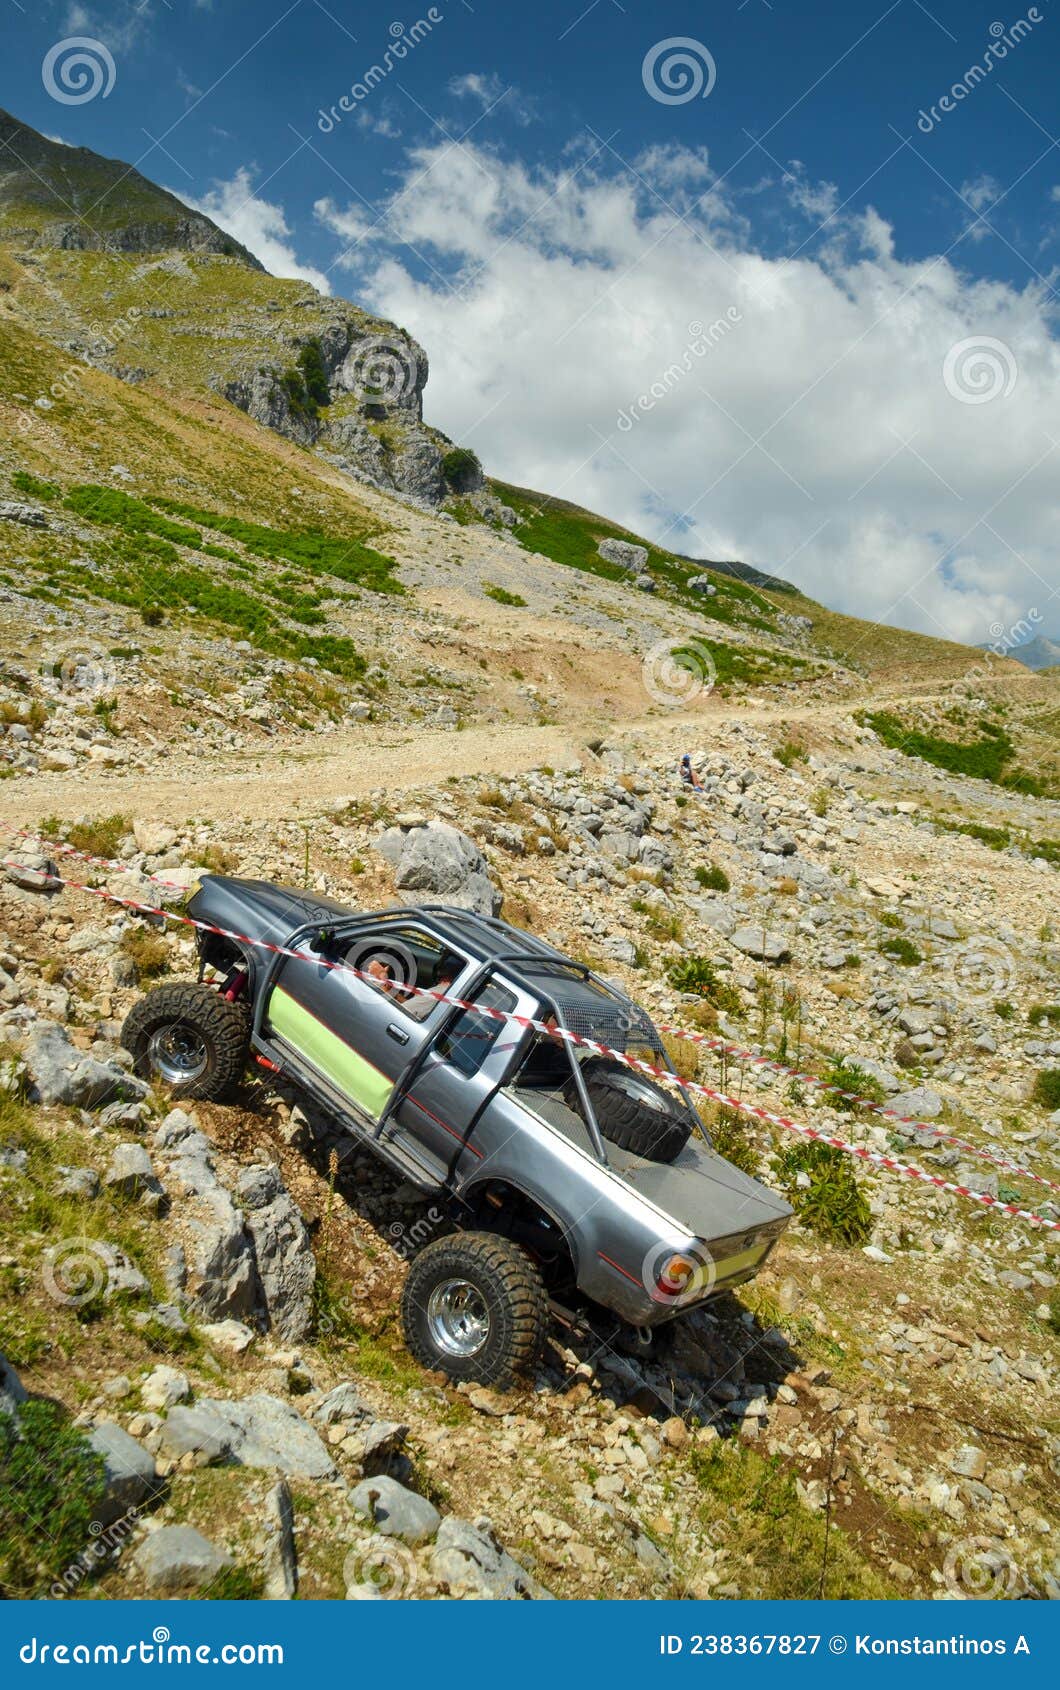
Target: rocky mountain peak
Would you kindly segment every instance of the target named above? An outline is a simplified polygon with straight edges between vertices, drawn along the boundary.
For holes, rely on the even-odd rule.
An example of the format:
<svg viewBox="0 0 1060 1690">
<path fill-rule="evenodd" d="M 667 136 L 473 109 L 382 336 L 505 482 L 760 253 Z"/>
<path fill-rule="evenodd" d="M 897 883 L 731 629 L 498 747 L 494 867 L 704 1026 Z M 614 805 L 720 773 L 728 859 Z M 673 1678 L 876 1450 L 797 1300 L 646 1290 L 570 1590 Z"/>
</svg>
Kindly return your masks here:
<svg viewBox="0 0 1060 1690">
<path fill-rule="evenodd" d="M 131 166 L 45 136 L 7 112 L 0 109 L 0 236 L 23 246 L 132 253 L 172 250 L 202 252 L 231 258 L 258 271 L 263 268 L 257 258 L 204 215 L 193 210 Z"/>
</svg>

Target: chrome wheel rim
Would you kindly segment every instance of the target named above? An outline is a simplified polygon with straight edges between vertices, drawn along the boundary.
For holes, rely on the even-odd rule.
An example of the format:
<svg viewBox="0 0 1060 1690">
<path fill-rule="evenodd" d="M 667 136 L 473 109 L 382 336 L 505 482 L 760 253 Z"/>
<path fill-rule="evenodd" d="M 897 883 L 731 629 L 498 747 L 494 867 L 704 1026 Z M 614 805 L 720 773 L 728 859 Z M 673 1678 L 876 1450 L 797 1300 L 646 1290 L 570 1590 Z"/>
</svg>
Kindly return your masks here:
<svg viewBox="0 0 1060 1690">
<path fill-rule="evenodd" d="M 209 1055 L 205 1040 L 191 1027 L 180 1022 L 158 1030 L 151 1038 L 148 1051 L 148 1060 L 153 1071 L 169 1084 L 187 1084 L 200 1078 L 208 1067 Z"/>
<path fill-rule="evenodd" d="M 623 1077 L 623 1088 L 631 1099 L 645 1107 L 660 1112 L 664 1111 L 665 1105 L 658 1091 L 650 1084 L 634 1074 L 627 1072 Z"/>
<path fill-rule="evenodd" d="M 432 1340 L 438 1349 L 455 1357 L 466 1358 L 478 1354 L 486 1343 L 490 1332 L 490 1316 L 485 1300 L 476 1286 L 466 1279 L 450 1278 L 437 1285 L 430 1294 L 427 1306 L 427 1320 Z"/>
</svg>

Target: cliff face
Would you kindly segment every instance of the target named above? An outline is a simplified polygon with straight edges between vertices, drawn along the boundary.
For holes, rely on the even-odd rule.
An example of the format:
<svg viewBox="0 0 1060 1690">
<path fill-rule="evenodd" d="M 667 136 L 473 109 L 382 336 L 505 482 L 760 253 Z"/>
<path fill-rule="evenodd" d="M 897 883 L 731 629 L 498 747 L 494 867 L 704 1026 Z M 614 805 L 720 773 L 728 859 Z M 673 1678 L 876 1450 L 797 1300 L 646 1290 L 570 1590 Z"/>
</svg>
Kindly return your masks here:
<svg viewBox="0 0 1060 1690">
<path fill-rule="evenodd" d="M 154 381 L 178 390 L 211 389 L 263 425 L 324 456 L 333 465 L 358 480 L 435 507 L 452 489 L 446 478 L 447 437 L 423 423 L 423 393 L 429 372 L 426 353 L 403 329 L 369 315 L 348 301 L 324 297 L 306 284 L 269 277 L 255 257 L 217 225 L 119 161 L 48 139 L 6 113 L 0 113 L 0 241 L 10 249 L 30 287 L 18 291 L 35 329 L 75 356 L 129 382 Z M 459 492 L 476 491 L 482 479 L 464 460 L 459 470 Z"/>
</svg>

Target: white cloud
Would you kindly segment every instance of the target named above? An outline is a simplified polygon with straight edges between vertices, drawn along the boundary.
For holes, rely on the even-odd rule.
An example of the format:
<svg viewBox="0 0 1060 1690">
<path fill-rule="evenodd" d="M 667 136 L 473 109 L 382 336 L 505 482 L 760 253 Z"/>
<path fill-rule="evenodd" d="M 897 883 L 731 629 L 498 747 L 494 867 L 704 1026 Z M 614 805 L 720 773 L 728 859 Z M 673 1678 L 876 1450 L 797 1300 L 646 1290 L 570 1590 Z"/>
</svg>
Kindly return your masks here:
<svg viewBox="0 0 1060 1690">
<path fill-rule="evenodd" d="M 965 233 L 974 241 L 981 241 L 994 232 L 984 216 L 1004 194 L 1000 182 L 985 172 L 977 177 L 964 182 L 958 191 L 974 215 Z"/>
<path fill-rule="evenodd" d="M 537 113 L 536 100 L 524 94 L 513 85 L 509 85 L 495 72 L 467 72 L 450 79 L 448 86 L 450 93 L 458 98 L 469 98 L 479 104 L 484 111 L 495 110 L 502 111 L 524 127 L 535 120 Z"/>
<path fill-rule="evenodd" d="M 793 160 L 788 171 L 783 176 L 782 183 L 793 205 L 816 223 L 823 223 L 832 218 L 835 213 L 838 202 L 838 191 L 835 184 L 823 180 L 816 183 L 811 182 L 801 161 Z"/>
<path fill-rule="evenodd" d="M 282 207 L 255 195 L 248 169 L 240 167 L 231 180 L 218 182 L 199 200 L 176 188 L 170 190 L 187 205 L 209 217 L 256 256 L 269 272 L 276 276 L 307 281 L 327 295 L 331 290 L 330 282 L 323 273 L 298 261 L 289 238 L 291 233 Z"/>
<path fill-rule="evenodd" d="M 75 1 L 66 8 L 63 26 L 64 34 L 70 36 L 84 36 L 103 41 L 114 54 L 130 52 L 141 39 L 152 20 L 153 8 L 150 0 L 115 0 L 105 16 L 94 8 Z"/>
<path fill-rule="evenodd" d="M 895 257 L 894 231 L 872 207 L 833 216 L 825 245 L 784 260 L 755 244 L 740 203 L 712 181 L 705 157 L 671 148 L 631 160 L 638 174 L 573 152 L 563 168 L 533 170 L 467 142 L 461 148 L 423 147 L 407 155 L 407 174 L 377 227 L 362 209 L 320 202 L 318 216 L 352 246 L 344 261 L 361 299 L 419 336 L 432 359 L 427 414 L 457 440 L 474 445 L 494 474 L 570 498 L 694 556 L 744 559 L 785 573 L 827 604 L 976 643 L 1036 606 L 1048 625 L 1057 623 L 1058 562 L 1057 389 L 1060 359 L 1046 290 L 970 278 L 945 257 L 912 261 Z M 710 325 L 732 307 L 740 318 L 703 356 L 691 352 L 693 322 Z M 671 207 L 682 176 L 704 192 L 698 208 L 677 217 Z M 635 407 L 682 360 L 690 365 L 648 409 Z M 748 203 L 775 235 L 775 211 L 764 191 Z M 981 382 L 993 369 L 1008 392 L 983 404 Z"/>
</svg>

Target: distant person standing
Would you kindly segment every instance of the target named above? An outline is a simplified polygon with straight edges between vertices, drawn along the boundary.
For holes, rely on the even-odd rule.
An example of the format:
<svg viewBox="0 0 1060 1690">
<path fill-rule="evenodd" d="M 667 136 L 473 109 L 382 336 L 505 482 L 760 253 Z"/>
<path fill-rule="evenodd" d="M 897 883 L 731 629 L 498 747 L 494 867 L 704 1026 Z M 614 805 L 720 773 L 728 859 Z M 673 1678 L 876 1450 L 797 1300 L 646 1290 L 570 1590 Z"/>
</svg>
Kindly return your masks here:
<svg viewBox="0 0 1060 1690">
<path fill-rule="evenodd" d="M 690 753 L 684 753 L 681 758 L 679 769 L 681 782 L 695 791 L 701 792 L 705 790 L 693 766 Z"/>
</svg>

